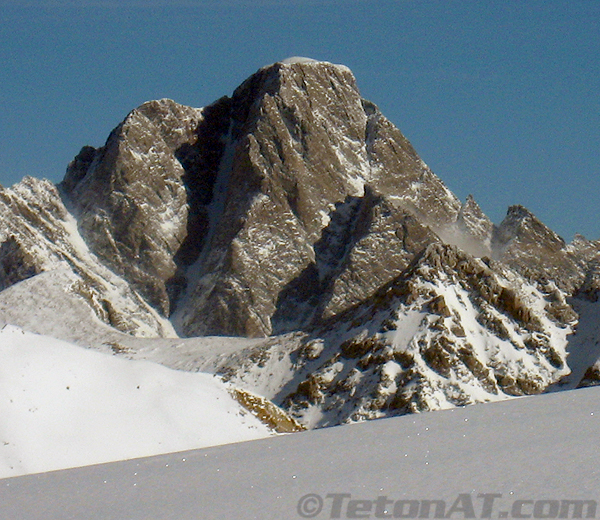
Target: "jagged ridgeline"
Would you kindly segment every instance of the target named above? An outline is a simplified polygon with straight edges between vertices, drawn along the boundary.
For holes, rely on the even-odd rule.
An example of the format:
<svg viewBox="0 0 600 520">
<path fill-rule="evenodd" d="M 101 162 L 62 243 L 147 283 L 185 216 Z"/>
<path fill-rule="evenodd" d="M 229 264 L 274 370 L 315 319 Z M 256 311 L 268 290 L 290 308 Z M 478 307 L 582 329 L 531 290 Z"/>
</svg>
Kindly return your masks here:
<svg viewBox="0 0 600 520">
<path fill-rule="evenodd" d="M 579 236 L 568 245 L 522 206 L 510 207 L 506 219 L 495 227 L 471 196 L 462 204 L 419 157 L 409 142 L 373 103 L 362 98 L 351 70 L 343 66 L 296 58 L 262 68 L 228 96 L 200 110 L 168 100 L 150 101 L 131 112 L 100 148 L 85 146 L 70 164 L 59 186 L 32 178 L 0 191 L 0 318 L 6 322 L 24 320 L 23 291 L 48 308 L 57 293 L 75 309 L 68 315 L 83 331 L 101 325 L 136 337 L 205 336 L 281 337 L 281 341 L 265 341 L 258 354 L 225 356 L 217 369 L 255 391 L 274 370 L 281 376 L 269 386 L 268 398 L 290 410 L 307 425 L 319 425 L 541 392 L 573 371 L 565 356 L 582 308 L 589 309 L 598 297 L 600 244 Z M 75 338 L 85 344 L 84 332 Z"/>
</svg>

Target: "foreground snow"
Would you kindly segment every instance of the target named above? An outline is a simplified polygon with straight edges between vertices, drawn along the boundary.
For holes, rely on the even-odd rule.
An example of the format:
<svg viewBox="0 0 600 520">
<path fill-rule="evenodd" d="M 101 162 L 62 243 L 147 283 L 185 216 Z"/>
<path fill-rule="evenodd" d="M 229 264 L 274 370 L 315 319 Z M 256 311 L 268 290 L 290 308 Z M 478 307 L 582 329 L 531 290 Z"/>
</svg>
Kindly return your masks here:
<svg viewBox="0 0 600 520">
<path fill-rule="evenodd" d="M 231 396 L 226 385 L 218 378 L 208 374 L 180 372 L 146 361 L 131 361 L 77 347 L 61 341 L 25 332 L 17 327 L 5 326 L 0 331 L 0 477 L 4 477 L 158 454 L 259 438 L 270 435 L 268 428 L 252 415 L 246 412 Z"/>
<path fill-rule="evenodd" d="M 539 518 L 556 518 L 566 501 L 581 500 L 585 519 L 600 499 L 600 451 L 596 445 L 600 434 L 600 389 L 598 387 L 380 420 L 237 444 L 0 481 L 0 517 L 24 520 L 82 518 L 87 520 L 128 519 L 234 519 L 355 518 L 390 518 L 399 501 L 404 501 L 405 517 L 419 517 L 409 507 L 423 507 L 427 500 L 443 501 L 446 518 L 483 518 L 484 500 L 493 501 L 491 518 L 514 518 L 514 512 L 532 516 L 535 507 Z M 299 515 L 299 501 L 308 494 L 317 494 L 303 500 L 304 516 Z M 432 505 L 428 518 L 441 517 Z M 573 503 L 567 518 L 576 517 Z M 316 508 L 322 500 L 321 514 Z"/>
</svg>

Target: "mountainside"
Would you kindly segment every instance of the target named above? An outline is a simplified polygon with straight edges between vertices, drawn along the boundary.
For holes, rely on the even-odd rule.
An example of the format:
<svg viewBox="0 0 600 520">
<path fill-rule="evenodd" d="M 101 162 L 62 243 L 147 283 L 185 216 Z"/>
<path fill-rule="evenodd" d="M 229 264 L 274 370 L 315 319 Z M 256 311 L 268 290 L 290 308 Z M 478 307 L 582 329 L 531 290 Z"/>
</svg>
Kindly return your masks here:
<svg viewBox="0 0 600 520">
<path fill-rule="evenodd" d="M 298 319 L 297 306 L 318 300 L 319 309 L 325 316 L 336 314 L 363 299 L 409 264 L 411 256 L 436 237 L 425 226 L 439 227 L 455 221 L 461 205 L 421 161 L 405 138 L 381 115 L 375 106 L 361 99 L 349 69 L 324 63 L 275 64 L 260 70 L 237 89 L 234 94 L 197 113 L 166 100 L 148 103 L 133 112 L 110 136 L 105 147 L 95 152 L 86 147 L 70 167 L 62 186 L 73 205 L 82 234 L 94 252 L 135 287 L 163 315 L 171 316 L 178 331 L 187 336 L 213 334 L 263 336 L 286 329 L 290 317 Z M 380 265 L 356 285 L 354 278 L 365 272 L 364 257 Z M 306 322 L 321 317 L 304 313 Z M 390 238 L 396 247 L 388 248 Z"/>
<path fill-rule="evenodd" d="M 275 385 L 273 375 L 287 371 L 290 375 L 267 396 L 294 413 L 304 424 L 313 427 L 407 413 L 447 408 L 523 395 L 540 393 L 570 372 L 566 362 L 568 341 L 576 315 L 559 293 L 547 294 L 515 273 L 492 262 L 474 258 L 453 246 L 434 244 L 425 249 L 404 272 L 369 299 L 343 315 L 332 320 L 305 340 L 303 346 L 282 360 L 280 344 L 255 347 L 253 357 L 248 357 L 240 370 L 237 359 L 220 371 L 237 384 L 253 388 L 269 373 L 271 385 Z M 264 369 L 257 374 L 256 359 L 261 359 Z"/>
<path fill-rule="evenodd" d="M 403 134 L 370 102 L 362 98 L 350 69 L 343 66 L 292 58 L 260 69 L 229 96 L 199 110 L 166 99 L 147 102 L 130 113 L 100 148 L 82 147 L 59 186 L 29 177 L 11 188 L 0 188 L 0 321 L 133 358 L 154 360 L 178 369 L 212 371 L 290 411 L 305 426 L 313 427 L 501 399 L 598 382 L 597 300 L 600 283 L 600 242 L 578 237 L 569 245 L 522 206 L 512 206 L 501 224 L 494 225 L 471 196 L 462 204 L 420 158 Z"/>
<path fill-rule="evenodd" d="M 76 295 L 103 322 L 121 331 L 141 336 L 176 335 L 170 323 L 164 319 L 125 281 L 104 265 L 83 240 L 78 230 L 78 222 L 67 209 L 57 187 L 46 181 L 28 177 L 12 188 L 0 189 L 0 288 L 3 292 L 21 281 L 35 279 L 36 275 L 66 269 L 70 274 L 69 282 L 56 287 L 55 291 Z M 59 296 L 53 292 L 40 295 L 50 302 Z"/>
</svg>

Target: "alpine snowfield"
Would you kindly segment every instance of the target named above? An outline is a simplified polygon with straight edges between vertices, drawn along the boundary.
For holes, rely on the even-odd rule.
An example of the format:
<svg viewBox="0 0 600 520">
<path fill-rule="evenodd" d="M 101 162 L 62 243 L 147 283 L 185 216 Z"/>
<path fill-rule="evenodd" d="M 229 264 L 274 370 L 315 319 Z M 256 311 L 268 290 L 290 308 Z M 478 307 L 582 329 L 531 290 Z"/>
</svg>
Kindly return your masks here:
<svg viewBox="0 0 600 520">
<path fill-rule="evenodd" d="M 0 331 L 0 476 L 5 477 L 152 455 L 265 437 L 270 434 L 270 430 L 253 415 L 245 410 L 230 394 L 226 385 L 217 377 L 207 374 L 176 371 L 147 361 L 133 361 L 85 349 L 51 338 L 29 333 L 7 324 Z"/>
<path fill-rule="evenodd" d="M 594 518 L 600 498 L 600 388 L 596 387 L 367 422 L 218 447 L 10 479 L 0 480 L 0 518 L 27 520 L 68 519 L 105 520 L 280 519 L 319 518 L 485 518 L 485 506 L 491 507 L 490 518 L 514 518 L 520 514 L 540 518 L 570 518 Z"/>
</svg>

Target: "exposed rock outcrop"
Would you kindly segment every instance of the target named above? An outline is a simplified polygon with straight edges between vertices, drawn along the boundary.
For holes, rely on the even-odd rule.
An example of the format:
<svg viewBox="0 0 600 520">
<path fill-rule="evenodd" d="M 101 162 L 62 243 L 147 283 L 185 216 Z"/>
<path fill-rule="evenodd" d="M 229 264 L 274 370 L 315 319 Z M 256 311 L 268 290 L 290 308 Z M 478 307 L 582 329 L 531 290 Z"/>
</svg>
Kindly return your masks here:
<svg viewBox="0 0 600 520">
<path fill-rule="evenodd" d="M 540 393 L 568 373 L 566 346 L 577 317 L 572 311 L 559 321 L 551 310 L 553 298 L 511 271 L 476 258 L 452 246 L 435 243 L 428 246 L 400 276 L 384 286 L 369 299 L 327 322 L 293 352 L 294 378 L 273 394 L 272 399 L 292 413 L 307 427 L 324 426 L 354 421 L 504 399 L 508 397 Z M 255 356 L 266 360 L 265 367 L 271 373 L 278 373 L 277 360 L 283 367 L 289 362 L 277 352 L 279 345 L 265 345 Z M 228 377 L 238 384 L 254 371 L 249 364 L 241 363 L 236 370 L 227 369 Z"/>
<path fill-rule="evenodd" d="M 511 206 L 505 218 L 496 230 L 494 237 L 495 254 L 502 262 L 523 274 L 526 278 L 544 283 L 549 280 L 554 281 L 559 288 L 571 294 L 582 284 L 586 267 L 586 259 L 574 252 L 573 248 L 569 248 L 563 239 L 547 227 L 528 210 L 522 206 Z"/>
<path fill-rule="evenodd" d="M 166 283 L 175 275 L 176 267 L 173 258 L 186 237 L 188 216 L 188 197 L 184 181 L 185 170 L 176 156 L 176 151 L 195 139 L 201 115 L 199 110 L 183 106 L 168 100 L 147 102 L 132 112 L 110 135 L 104 147 L 94 150 L 85 146 L 68 167 L 62 187 L 77 218 L 79 231 L 92 251 L 109 267 L 127 279 L 162 315 L 168 315 L 170 306 Z"/>
</svg>

